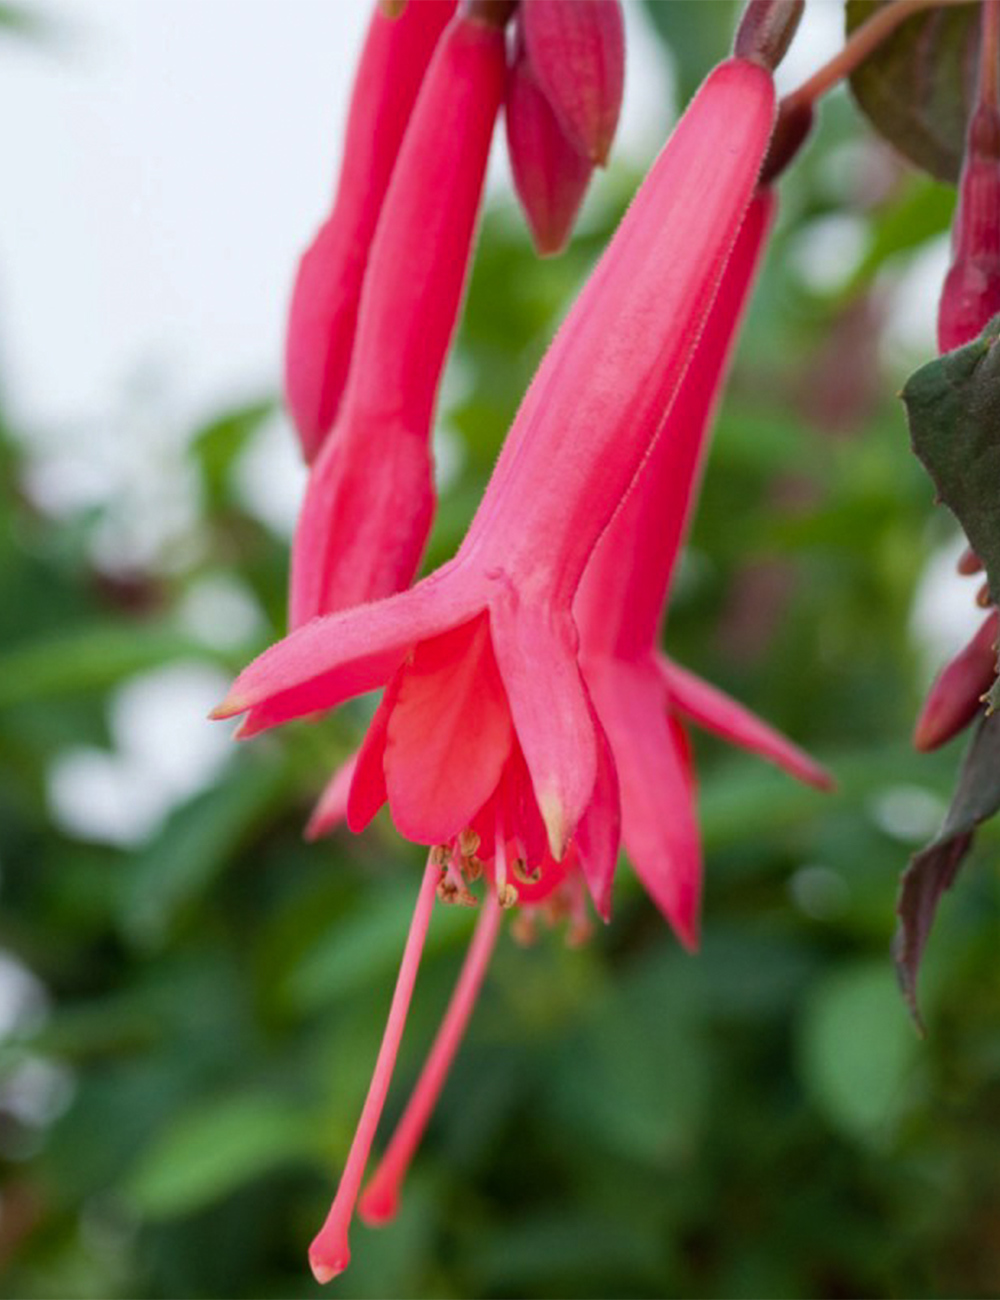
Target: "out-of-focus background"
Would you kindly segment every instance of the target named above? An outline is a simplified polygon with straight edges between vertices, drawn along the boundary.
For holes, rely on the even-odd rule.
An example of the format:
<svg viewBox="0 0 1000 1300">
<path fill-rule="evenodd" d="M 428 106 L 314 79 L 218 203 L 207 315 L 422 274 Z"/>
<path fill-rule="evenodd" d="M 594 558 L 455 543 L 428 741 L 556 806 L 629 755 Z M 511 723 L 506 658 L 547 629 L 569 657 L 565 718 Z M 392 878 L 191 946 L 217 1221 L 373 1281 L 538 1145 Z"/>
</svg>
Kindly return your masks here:
<svg viewBox="0 0 1000 1300">
<path fill-rule="evenodd" d="M 19 1298 L 314 1295 L 304 1253 L 331 1196 L 370 1074 L 421 861 L 384 820 L 365 836 L 305 846 L 300 830 L 328 772 L 359 738 L 371 701 L 241 748 L 203 718 L 237 668 L 283 630 L 288 540 L 304 478 L 277 398 L 282 322 L 295 256 L 320 218 L 332 187 L 352 69 L 368 14 L 363 0 L 58 0 L 0 7 L 0 164 L 4 183 L 0 243 L 0 1289 Z M 738 358 L 666 636 L 671 652 L 762 712 L 834 767 L 841 790 L 828 798 L 696 735 L 707 868 L 703 951 L 686 957 L 623 867 L 611 925 L 580 950 L 553 932 L 526 949 L 503 938 L 475 1020 L 392 1227 L 378 1235 L 358 1224 L 340 1296 L 782 1296 L 995 1295 L 1000 1288 L 1000 1002 L 996 832 L 988 827 L 934 934 L 922 981 L 929 1038 L 916 1038 L 895 987 L 888 951 L 899 870 L 940 821 L 961 746 L 918 759 L 907 739 L 931 670 L 974 626 L 972 588 L 949 572 L 960 544 L 909 449 L 896 391 L 907 369 L 929 356 L 954 192 L 906 169 L 838 93 L 782 190 L 782 217 Z M 575 241 L 561 260 L 534 258 L 498 152 L 465 317 L 440 400 L 436 442 L 443 497 L 428 564 L 455 548 L 534 364 L 682 103 L 730 40 L 734 5 L 628 0 L 629 67 L 624 128 L 609 173 L 596 181 Z M 473 921 L 467 912 L 438 910 L 388 1111 L 397 1115 L 445 1003 Z M 842 12 L 835 0 L 812 0 L 782 78 L 791 85 L 838 45 Z"/>
</svg>

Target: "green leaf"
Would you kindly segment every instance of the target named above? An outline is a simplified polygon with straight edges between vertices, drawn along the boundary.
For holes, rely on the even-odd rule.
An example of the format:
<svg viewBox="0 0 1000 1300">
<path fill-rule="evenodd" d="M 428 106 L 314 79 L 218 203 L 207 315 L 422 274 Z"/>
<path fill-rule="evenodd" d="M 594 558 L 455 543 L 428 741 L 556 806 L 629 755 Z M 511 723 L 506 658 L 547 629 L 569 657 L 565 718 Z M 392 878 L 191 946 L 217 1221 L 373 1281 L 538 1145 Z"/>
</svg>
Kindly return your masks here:
<svg viewBox="0 0 1000 1300">
<path fill-rule="evenodd" d="M 192 442 L 192 454 L 199 468 L 209 504 L 216 509 L 225 502 L 228 492 L 228 479 L 231 468 L 257 431 L 274 415 L 277 408 L 273 399 L 262 399 L 228 412 L 207 424 L 195 433 Z"/>
<path fill-rule="evenodd" d="M 799 1035 L 799 1054 L 803 1078 L 817 1104 L 835 1126 L 852 1136 L 869 1139 L 881 1137 L 899 1115 L 908 1075 L 912 1071 L 919 1045 L 906 1018 L 888 970 L 882 962 L 864 962 L 834 972 L 821 983 L 806 1002 Z"/>
<path fill-rule="evenodd" d="M 111 624 L 89 627 L 15 647 L 0 656 L 0 708 L 22 703 L 105 690 L 141 672 L 184 658 L 221 660 L 219 654 L 193 638 L 166 626 L 139 626 L 129 623 L 119 625 Z"/>
<path fill-rule="evenodd" d="M 911 162 L 941 180 L 956 182 L 960 173 L 968 118 L 974 94 L 979 41 L 979 6 L 969 4 L 932 9 L 909 18 L 853 72 L 849 81 L 856 101 L 877 131 Z M 889 0 L 847 0 L 846 24 L 849 34 Z"/>
<path fill-rule="evenodd" d="M 224 780 L 174 811 L 151 843 L 134 859 L 124 906 L 123 926 L 129 935 L 144 945 L 160 943 L 183 907 L 202 894 L 242 847 L 251 842 L 256 831 L 270 818 L 287 794 L 289 774 L 286 766 L 257 756 L 256 761 L 236 762 Z"/>
<path fill-rule="evenodd" d="M 135 1207 L 148 1218 L 167 1218 L 191 1212 L 217 1200 L 278 1165 L 300 1157 L 309 1147 L 311 1126 L 307 1117 L 273 1096 L 248 1094 L 205 1102 L 173 1122 L 144 1154 L 127 1188 Z"/>
<path fill-rule="evenodd" d="M 1000 602 L 1000 367 L 1000 315 L 989 322 L 978 339 L 921 367 L 906 383 L 903 394 L 914 452 L 931 475 L 940 497 L 957 517 L 972 547 L 985 566 L 993 603 Z M 990 694 L 991 708 L 998 705 L 995 685 Z"/>
<path fill-rule="evenodd" d="M 901 985 L 910 1008 L 919 1026 L 921 1022 L 917 1001 L 916 986 L 920 963 L 941 896 L 951 885 L 971 846 L 976 826 L 1000 810 L 1000 714 L 994 713 L 982 721 L 966 755 L 953 799 L 941 831 L 926 847 L 914 856 L 902 878 L 897 906 L 900 925 L 894 944 L 894 954 Z"/>
</svg>

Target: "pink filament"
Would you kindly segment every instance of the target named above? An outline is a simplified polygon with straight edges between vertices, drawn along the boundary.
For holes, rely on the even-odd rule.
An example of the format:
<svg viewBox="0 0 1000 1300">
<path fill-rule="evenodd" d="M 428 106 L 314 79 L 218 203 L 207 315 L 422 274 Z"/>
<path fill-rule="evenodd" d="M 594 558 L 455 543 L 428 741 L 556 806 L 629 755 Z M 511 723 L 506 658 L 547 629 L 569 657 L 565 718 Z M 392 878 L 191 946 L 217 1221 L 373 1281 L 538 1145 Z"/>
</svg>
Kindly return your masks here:
<svg viewBox="0 0 1000 1300">
<path fill-rule="evenodd" d="M 501 910 L 496 893 L 489 890 L 451 1000 L 415 1089 L 377 1169 L 360 1200 L 359 1212 L 363 1220 L 371 1226 L 379 1226 L 390 1222 L 398 1209 L 400 1189 L 409 1166 L 435 1107 L 466 1029 L 492 955 L 499 929 Z"/>
<path fill-rule="evenodd" d="M 418 897 L 373 1075 L 334 1201 L 322 1228 L 311 1245 L 309 1255 L 310 1265 L 318 1283 L 326 1283 L 346 1269 L 350 1260 L 348 1232 L 374 1136 L 385 1101 L 396 1060 L 435 899 L 435 894 L 440 872 L 429 856 Z"/>
</svg>

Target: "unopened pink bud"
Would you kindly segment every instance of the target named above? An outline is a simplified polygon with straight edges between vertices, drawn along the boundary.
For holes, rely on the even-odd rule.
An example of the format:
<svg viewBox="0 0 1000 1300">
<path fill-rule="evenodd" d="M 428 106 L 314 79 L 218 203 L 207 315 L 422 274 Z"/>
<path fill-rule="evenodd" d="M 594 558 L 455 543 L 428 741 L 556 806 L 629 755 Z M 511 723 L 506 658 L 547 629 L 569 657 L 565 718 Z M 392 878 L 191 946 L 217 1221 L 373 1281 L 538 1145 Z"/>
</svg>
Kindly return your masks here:
<svg viewBox="0 0 1000 1300">
<path fill-rule="evenodd" d="M 290 306 L 286 339 L 285 368 L 286 400 L 307 461 L 312 461 L 335 418 L 348 371 L 368 251 L 405 128 L 435 46 L 455 7 L 455 0 L 424 0 L 408 5 L 398 17 L 390 17 L 376 4 L 355 81 L 348 117 L 340 179 L 334 207 L 300 260 Z"/>
<path fill-rule="evenodd" d="M 566 135 L 548 100 L 539 87 L 533 68 L 524 51 L 523 41 L 519 40 L 514 63 L 507 81 L 505 115 L 508 148 L 515 186 L 538 252 L 543 255 L 552 255 L 562 251 L 569 237 L 593 170 L 591 162 Z"/>
<path fill-rule="evenodd" d="M 943 353 L 970 342 L 1000 309 L 1000 113 L 990 104 L 981 104 L 971 119 L 953 230 L 953 259 L 942 291 L 938 319 L 938 347 Z"/>
<path fill-rule="evenodd" d="M 624 26 L 620 0 L 523 0 L 520 11 L 526 49 L 538 82 L 570 139 L 596 164 L 605 165 L 619 118 L 624 84 Z"/>
<path fill-rule="evenodd" d="M 983 697 L 992 684 L 996 674 L 996 645 L 1000 628 L 1000 616 L 994 609 L 969 643 L 940 673 L 933 684 L 915 727 L 914 744 L 919 751 L 930 751 L 944 744 L 967 726 L 980 711 Z"/>
</svg>

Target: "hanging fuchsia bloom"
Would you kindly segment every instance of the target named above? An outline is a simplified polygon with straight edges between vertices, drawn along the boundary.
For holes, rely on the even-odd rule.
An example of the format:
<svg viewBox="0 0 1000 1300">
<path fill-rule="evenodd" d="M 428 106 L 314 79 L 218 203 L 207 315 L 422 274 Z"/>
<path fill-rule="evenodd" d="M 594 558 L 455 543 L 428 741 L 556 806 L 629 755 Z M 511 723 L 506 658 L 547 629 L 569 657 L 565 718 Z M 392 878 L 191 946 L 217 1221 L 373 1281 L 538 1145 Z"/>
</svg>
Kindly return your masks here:
<svg viewBox="0 0 1000 1300">
<path fill-rule="evenodd" d="M 582 153 L 598 165 L 605 165 L 618 122 L 624 85 L 624 26 L 620 0 L 522 0 L 520 15 L 527 55 L 538 83 L 566 133 Z"/>
<path fill-rule="evenodd" d="M 437 388 L 460 307 L 495 120 L 502 100 L 506 69 L 504 31 L 463 13 L 456 16 L 441 38 L 423 84 L 395 169 L 369 256 L 350 370 L 337 422 L 311 472 L 293 546 L 290 611 L 292 628 L 320 615 L 389 595 L 409 585 L 419 565 L 434 513 L 433 469 L 429 443 Z"/>
<path fill-rule="evenodd" d="M 775 761 L 806 781 L 826 788 L 830 779 L 806 754 L 720 692 L 666 660 L 657 650 L 664 602 L 697 491 L 713 406 L 772 214 L 775 198 L 765 191 L 751 203 L 694 356 L 659 435 L 629 495 L 595 548 L 574 605 L 581 636 L 580 660 L 600 719 L 608 734 L 621 786 L 623 839 L 630 859 L 646 888 L 688 947 L 696 943 L 701 870 L 700 845 L 693 807 L 693 773 L 680 717 L 685 716 Z M 482 914 L 452 999 L 411 1099 L 358 1205 L 361 1216 L 372 1225 L 383 1225 L 395 1216 L 405 1175 L 440 1094 L 478 994 L 499 928 L 499 911 L 491 895 Z"/>
<path fill-rule="evenodd" d="M 403 135 L 433 50 L 455 7 L 455 0 L 418 0 L 390 19 L 376 3 L 354 85 L 345 136 L 343 159 L 334 208 L 300 261 L 290 307 L 286 340 L 285 383 L 288 406 L 307 460 L 312 460 L 333 423 L 347 374 L 368 250 Z"/>
<path fill-rule="evenodd" d="M 701 846 L 693 798 L 694 784 L 682 721 L 691 721 L 768 758 L 806 782 L 828 789 L 831 779 L 804 752 L 719 691 L 665 658 L 659 651 L 666 598 L 695 503 L 714 409 L 729 355 L 775 206 L 774 195 L 765 189 L 751 203 L 690 368 L 638 480 L 595 549 L 573 607 L 581 635 L 581 664 L 600 720 L 608 735 L 620 783 L 624 849 L 645 887 L 687 947 L 695 947 L 701 886 Z"/>
<path fill-rule="evenodd" d="M 402 835 L 432 847 L 376 1072 L 333 1207 L 310 1253 L 315 1274 L 325 1281 L 344 1268 L 349 1258 L 347 1232 L 392 1066 L 442 865 L 458 890 L 477 862 L 502 902 L 514 901 L 522 885 L 540 893 L 566 878 L 572 852 L 600 914 L 607 917 L 619 835 L 617 782 L 608 746 L 581 675 L 572 602 L 593 549 L 635 476 L 678 392 L 753 191 L 774 118 L 773 78 L 757 64 L 734 58 L 713 71 L 673 133 L 552 345 L 520 408 L 479 509 L 456 558 L 407 592 L 310 622 L 261 656 L 242 673 L 216 716 L 246 714 L 241 733 L 248 736 L 386 683 L 386 691 L 359 753 L 348 802 L 348 824 L 360 830 L 386 801 Z"/>
<path fill-rule="evenodd" d="M 952 264 L 945 281 L 939 306 L 938 325 L 938 347 L 943 353 L 970 342 L 1000 309 L 1000 113 L 994 104 L 981 103 L 971 119 L 952 234 Z"/>
<path fill-rule="evenodd" d="M 505 118 L 508 148 L 516 191 L 528 221 L 536 249 L 541 255 L 552 255 L 561 251 L 566 244 L 585 194 L 593 168 L 591 160 L 566 133 L 538 82 L 525 50 L 521 25 L 518 21 L 515 55 L 508 80 L 505 104 Z"/>
<path fill-rule="evenodd" d="M 963 730 L 982 711 L 984 698 L 996 678 L 997 644 L 1000 634 L 1000 616 L 994 608 L 966 647 L 942 669 L 932 686 L 916 724 L 913 743 L 918 750 L 928 751 L 938 748 Z"/>
</svg>

